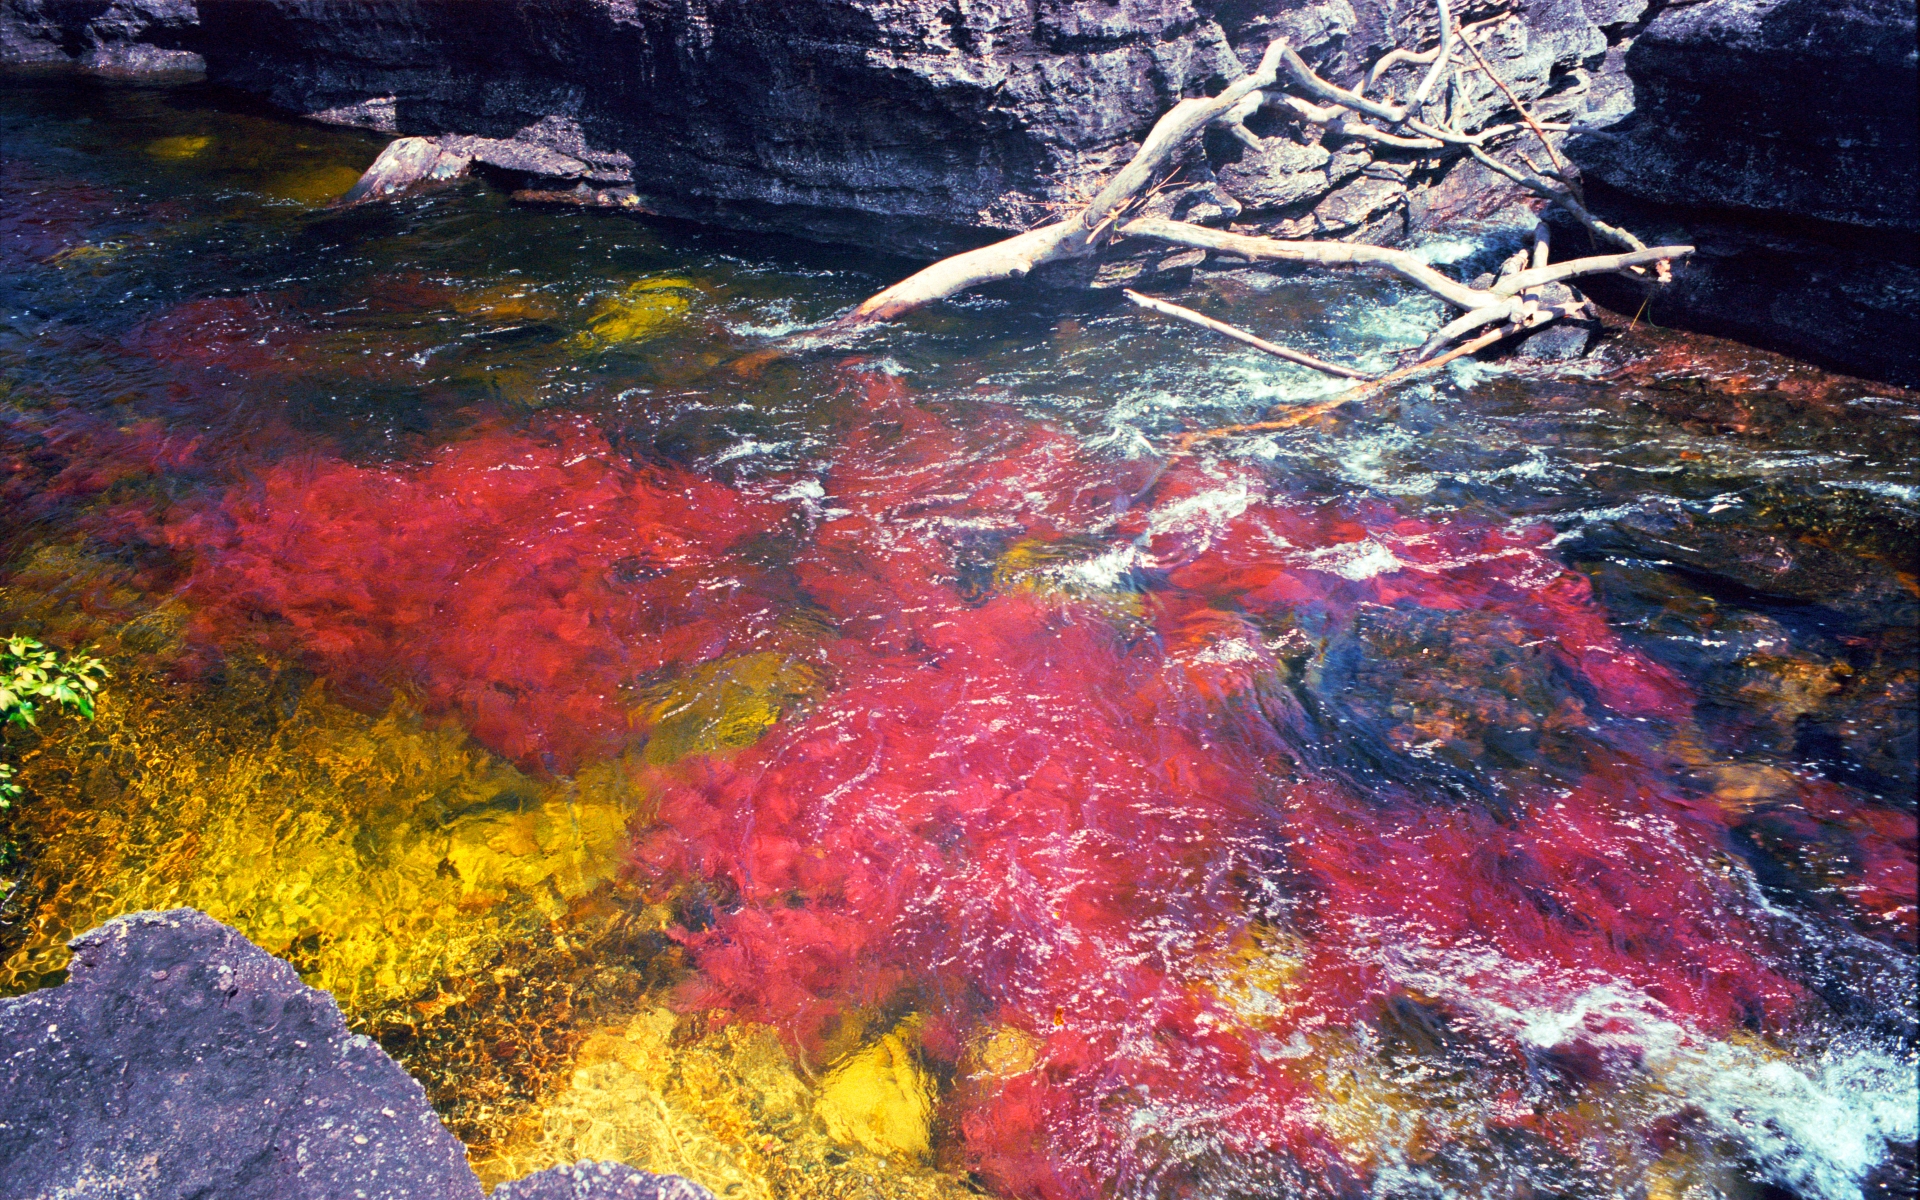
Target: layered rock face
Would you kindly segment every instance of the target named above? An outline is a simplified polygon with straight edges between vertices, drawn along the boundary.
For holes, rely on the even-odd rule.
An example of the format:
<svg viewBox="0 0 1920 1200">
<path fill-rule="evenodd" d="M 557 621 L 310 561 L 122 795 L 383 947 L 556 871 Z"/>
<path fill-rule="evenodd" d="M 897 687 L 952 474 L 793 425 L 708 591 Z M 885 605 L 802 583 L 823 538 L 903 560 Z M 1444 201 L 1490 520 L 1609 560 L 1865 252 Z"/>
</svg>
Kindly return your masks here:
<svg viewBox="0 0 1920 1200">
<path fill-rule="evenodd" d="M 370 1039 L 350 1033 L 331 997 L 303 985 L 290 965 L 265 953 L 236 931 L 192 909 L 123 916 L 75 940 L 68 982 L 0 1005 L 0 1200 L 53 1197 L 141 1197 L 145 1200 L 381 1200 L 479 1200 L 483 1194 L 461 1144 L 441 1124 L 420 1087 Z M 649 1175 L 615 1163 L 553 1168 L 495 1189 L 504 1200 L 713 1200 L 707 1191 L 679 1177 Z"/>
<path fill-rule="evenodd" d="M 1623 309 L 1646 299 L 1649 319 L 1762 343 L 1845 370 L 1920 387 L 1920 66 L 1916 62 L 1915 8 L 1909 0 L 1708 0 L 1662 8 L 1633 40 L 1623 60 L 1636 94 L 1629 115 L 1602 135 L 1573 137 L 1569 153 L 1590 181 L 1597 208 L 1654 241 L 1682 234 L 1702 248 L 1671 286 L 1647 297 L 1598 282 L 1593 290 Z"/>
<path fill-rule="evenodd" d="M 1217 88 L 1281 35 L 1333 76 L 1351 80 L 1391 47 L 1429 45 L 1436 36 L 1436 11 L 1379 0 L 746 0 L 206 0 L 92 0 L 3 0 L 15 44 L 41 37 L 37 46 L 138 43 L 191 19 L 210 79 L 260 95 L 291 111 L 402 134 L 469 135 L 518 147 L 479 156 L 526 176 L 634 189 L 649 210 L 706 221 L 926 256 L 1032 224 L 1085 195 L 1175 100 Z M 1203 184 L 1214 167 L 1232 195 L 1223 215 L 1287 221 L 1336 235 L 1436 215 L 1419 199 L 1443 173 L 1411 157 L 1358 145 L 1322 146 L 1319 133 L 1275 119 L 1260 132 L 1279 135 L 1260 155 L 1222 138 L 1192 178 Z M 1501 27 L 1494 69 L 1547 116 L 1584 114 L 1610 47 L 1643 9 L 1645 0 L 1549 0 Z M 1468 125 L 1489 121 L 1505 103 L 1485 76 L 1467 73 L 1450 102 Z M 1461 186 L 1432 198 L 1447 213 L 1488 202 Z"/>
</svg>

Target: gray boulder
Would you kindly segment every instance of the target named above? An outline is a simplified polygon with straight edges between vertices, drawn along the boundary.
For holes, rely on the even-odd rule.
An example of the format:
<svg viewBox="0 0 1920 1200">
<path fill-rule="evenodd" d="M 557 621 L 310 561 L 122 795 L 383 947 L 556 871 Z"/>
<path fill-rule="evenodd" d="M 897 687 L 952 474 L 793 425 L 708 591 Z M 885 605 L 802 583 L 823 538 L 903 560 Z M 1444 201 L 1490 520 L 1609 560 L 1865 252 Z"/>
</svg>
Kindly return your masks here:
<svg viewBox="0 0 1920 1200">
<path fill-rule="evenodd" d="M 107 1198 L 153 1200 L 480 1200 L 483 1193 L 460 1144 L 429 1107 L 422 1088 L 372 1041 L 349 1031 L 331 996 L 302 985 L 292 967 L 200 912 L 184 909 L 128 914 L 75 939 L 67 982 L 0 1005 L 0 1200 Z M 529 1177 L 495 1193 L 528 1200 L 710 1200 L 707 1192 L 684 1180 L 586 1164 Z"/>
</svg>

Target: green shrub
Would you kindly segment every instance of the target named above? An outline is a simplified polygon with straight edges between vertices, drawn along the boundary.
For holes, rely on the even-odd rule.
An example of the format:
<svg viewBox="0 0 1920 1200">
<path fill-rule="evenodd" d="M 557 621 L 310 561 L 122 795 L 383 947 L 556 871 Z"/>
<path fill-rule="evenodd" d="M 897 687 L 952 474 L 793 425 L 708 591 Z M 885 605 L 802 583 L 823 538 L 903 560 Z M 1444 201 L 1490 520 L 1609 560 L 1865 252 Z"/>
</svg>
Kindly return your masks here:
<svg viewBox="0 0 1920 1200">
<path fill-rule="evenodd" d="M 94 695 L 109 672 L 100 659 L 78 653 L 65 656 L 30 637 L 12 636 L 0 643 L 0 725 L 36 726 L 39 713 L 48 706 L 72 708 L 90 719 L 94 713 Z M 0 762 L 0 809 L 7 808 L 22 791 L 13 781 L 14 767 Z"/>
</svg>

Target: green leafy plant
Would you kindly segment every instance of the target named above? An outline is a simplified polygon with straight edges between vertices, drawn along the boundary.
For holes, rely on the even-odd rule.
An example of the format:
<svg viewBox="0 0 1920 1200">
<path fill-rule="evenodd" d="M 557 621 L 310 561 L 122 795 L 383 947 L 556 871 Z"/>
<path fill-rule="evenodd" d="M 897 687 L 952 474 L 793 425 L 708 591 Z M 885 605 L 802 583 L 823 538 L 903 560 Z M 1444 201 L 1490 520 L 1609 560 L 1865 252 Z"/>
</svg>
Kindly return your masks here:
<svg viewBox="0 0 1920 1200">
<path fill-rule="evenodd" d="M 36 726 L 40 712 L 49 706 L 72 708 L 88 718 L 93 717 L 95 693 L 109 673 L 101 659 L 81 654 L 62 655 L 35 639 L 17 635 L 0 642 L 0 725 Z M 6 808 L 21 794 L 12 765 L 0 763 L 0 808 Z"/>
</svg>

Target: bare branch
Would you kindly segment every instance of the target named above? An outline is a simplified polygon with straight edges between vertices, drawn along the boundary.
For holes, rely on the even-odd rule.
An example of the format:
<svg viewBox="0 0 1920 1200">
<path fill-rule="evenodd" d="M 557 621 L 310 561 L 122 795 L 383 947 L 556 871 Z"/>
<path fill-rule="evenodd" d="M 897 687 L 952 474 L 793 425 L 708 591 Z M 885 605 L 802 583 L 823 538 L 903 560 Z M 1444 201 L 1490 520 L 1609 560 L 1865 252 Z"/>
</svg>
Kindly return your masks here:
<svg viewBox="0 0 1920 1200">
<path fill-rule="evenodd" d="M 1407 122 L 1409 113 L 1404 107 L 1379 103 L 1330 83 L 1313 72 L 1290 47 L 1278 42 L 1281 48 L 1281 65 L 1299 87 L 1316 97 L 1370 116 L 1396 126 Z"/>
<path fill-rule="evenodd" d="M 1278 39 L 1269 46 L 1256 70 L 1237 79 L 1212 98 L 1182 100 L 1155 124 L 1130 162 L 1100 191 L 1078 219 L 1082 228 L 1092 230 L 1114 210 L 1152 182 L 1153 178 L 1186 143 L 1214 121 L 1235 111 L 1240 102 L 1252 93 L 1274 85 L 1281 57 L 1292 52 Z"/>
<path fill-rule="evenodd" d="M 1330 374 L 1351 379 L 1364 380 L 1369 378 L 1365 373 L 1319 359 L 1265 340 L 1247 331 L 1176 304 L 1127 289 L 1123 293 L 1136 305 L 1218 333 L 1276 356 Z"/>
<path fill-rule="evenodd" d="M 1586 257 L 1522 271 L 1498 281 L 1491 290 L 1496 295 L 1506 296 L 1545 284 L 1580 276 L 1605 273 L 1631 267 L 1672 261 L 1690 256 L 1696 250 L 1692 246 L 1673 245 L 1647 248 L 1620 254 Z"/>
<path fill-rule="evenodd" d="M 1525 123 L 1536 134 L 1557 169 L 1563 177 L 1569 173 L 1569 168 L 1538 123 L 1501 78 L 1495 74 L 1471 39 L 1462 37 L 1462 41 L 1482 70 L 1507 99 Z"/>
<path fill-rule="evenodd" d="M 1279 63 L 1287 50 L 1282 41 L 1270 45 L 1257 69 L 1235 81 L 1213 98 L 1183 100 L 1156 123 L 1128 164 L 1077 215 L 986 246 L 944 259 L 871 297 L 835 324 L 840 330 L 895 318 L 931 303 L 990 282 L 1022 277 L 1043 263 L 1090 255 L 1129 202 L 1157 176 L 1187 143 L 1214 121 L 1240 114 L 1242 102 L 1275 83 Z"/>
<path fill-rule="evenodd" d="M 1469 149 L 1475 159 L 1498 173 L 1527 188 L 1565 210 L 1598 238 L 1637 251 L 1645 248 L 1645 243 L 1626 230 L 1595 218 L 1567 189 L 1555 185 L 1535 175 L 1530 175 L 1495 159 L 1477 146 Z"/>
<path fill-rule="evenodd" d="M 1432 90 L 1451 63 L 1453 44 L 1453 23 L 1447 0 L 1436 0 L 1439 17 L 1439 32 L 1440 40 L 1435 60 L 1410 101 L 1409 108 L 1418 108 L 1425 104 Z"/>
<path fill-rule="evenodd" d="M 1401 382 L 1487 347 L 1519 330 L 1516 325 L 1493 330 L 1435 359 L 1419 362 L 1358 386 L 1328 400 L 1288 409 L 1285 416 L 1259 422 L 1232 425 L 1179 435 L 1175 440 L 1175 454 L 1188 454 L 1195 444 L 1245 433 L 1276 431 L 1297 426 L 1352 402 L 1376 395 Z"/>
<path fill-rule="evenodd" d="M 1288 240 L 1242 235 L 1159 218 L 1138 218 L 1119 227 L 1123 236 L 1144 238 L 1220 251 L 1253 260 L 1305 262 L 1326 265 L 1362 265 L 1386 268 L 1459 307 L 1471 309 L 1499 302 L 1499 298 L 1453 280 L 1407 251 L 1356 243 Z"/>
<path fill-rule="evenodd" d="M 1354 119 L 1348 111 L 1337 106 L 1316 106 L 1297 97 L 1281 96 L 1279 103 L 1309 123 L 1323 125 L 1329 132 L 1342 136 L 1354 137 L 1397 148 L 1413 150 L 1436 150 L 1444 148 L 1449 144 L 1435 138 L 1407 138 L 1383 132 Z"/>
</svg>

